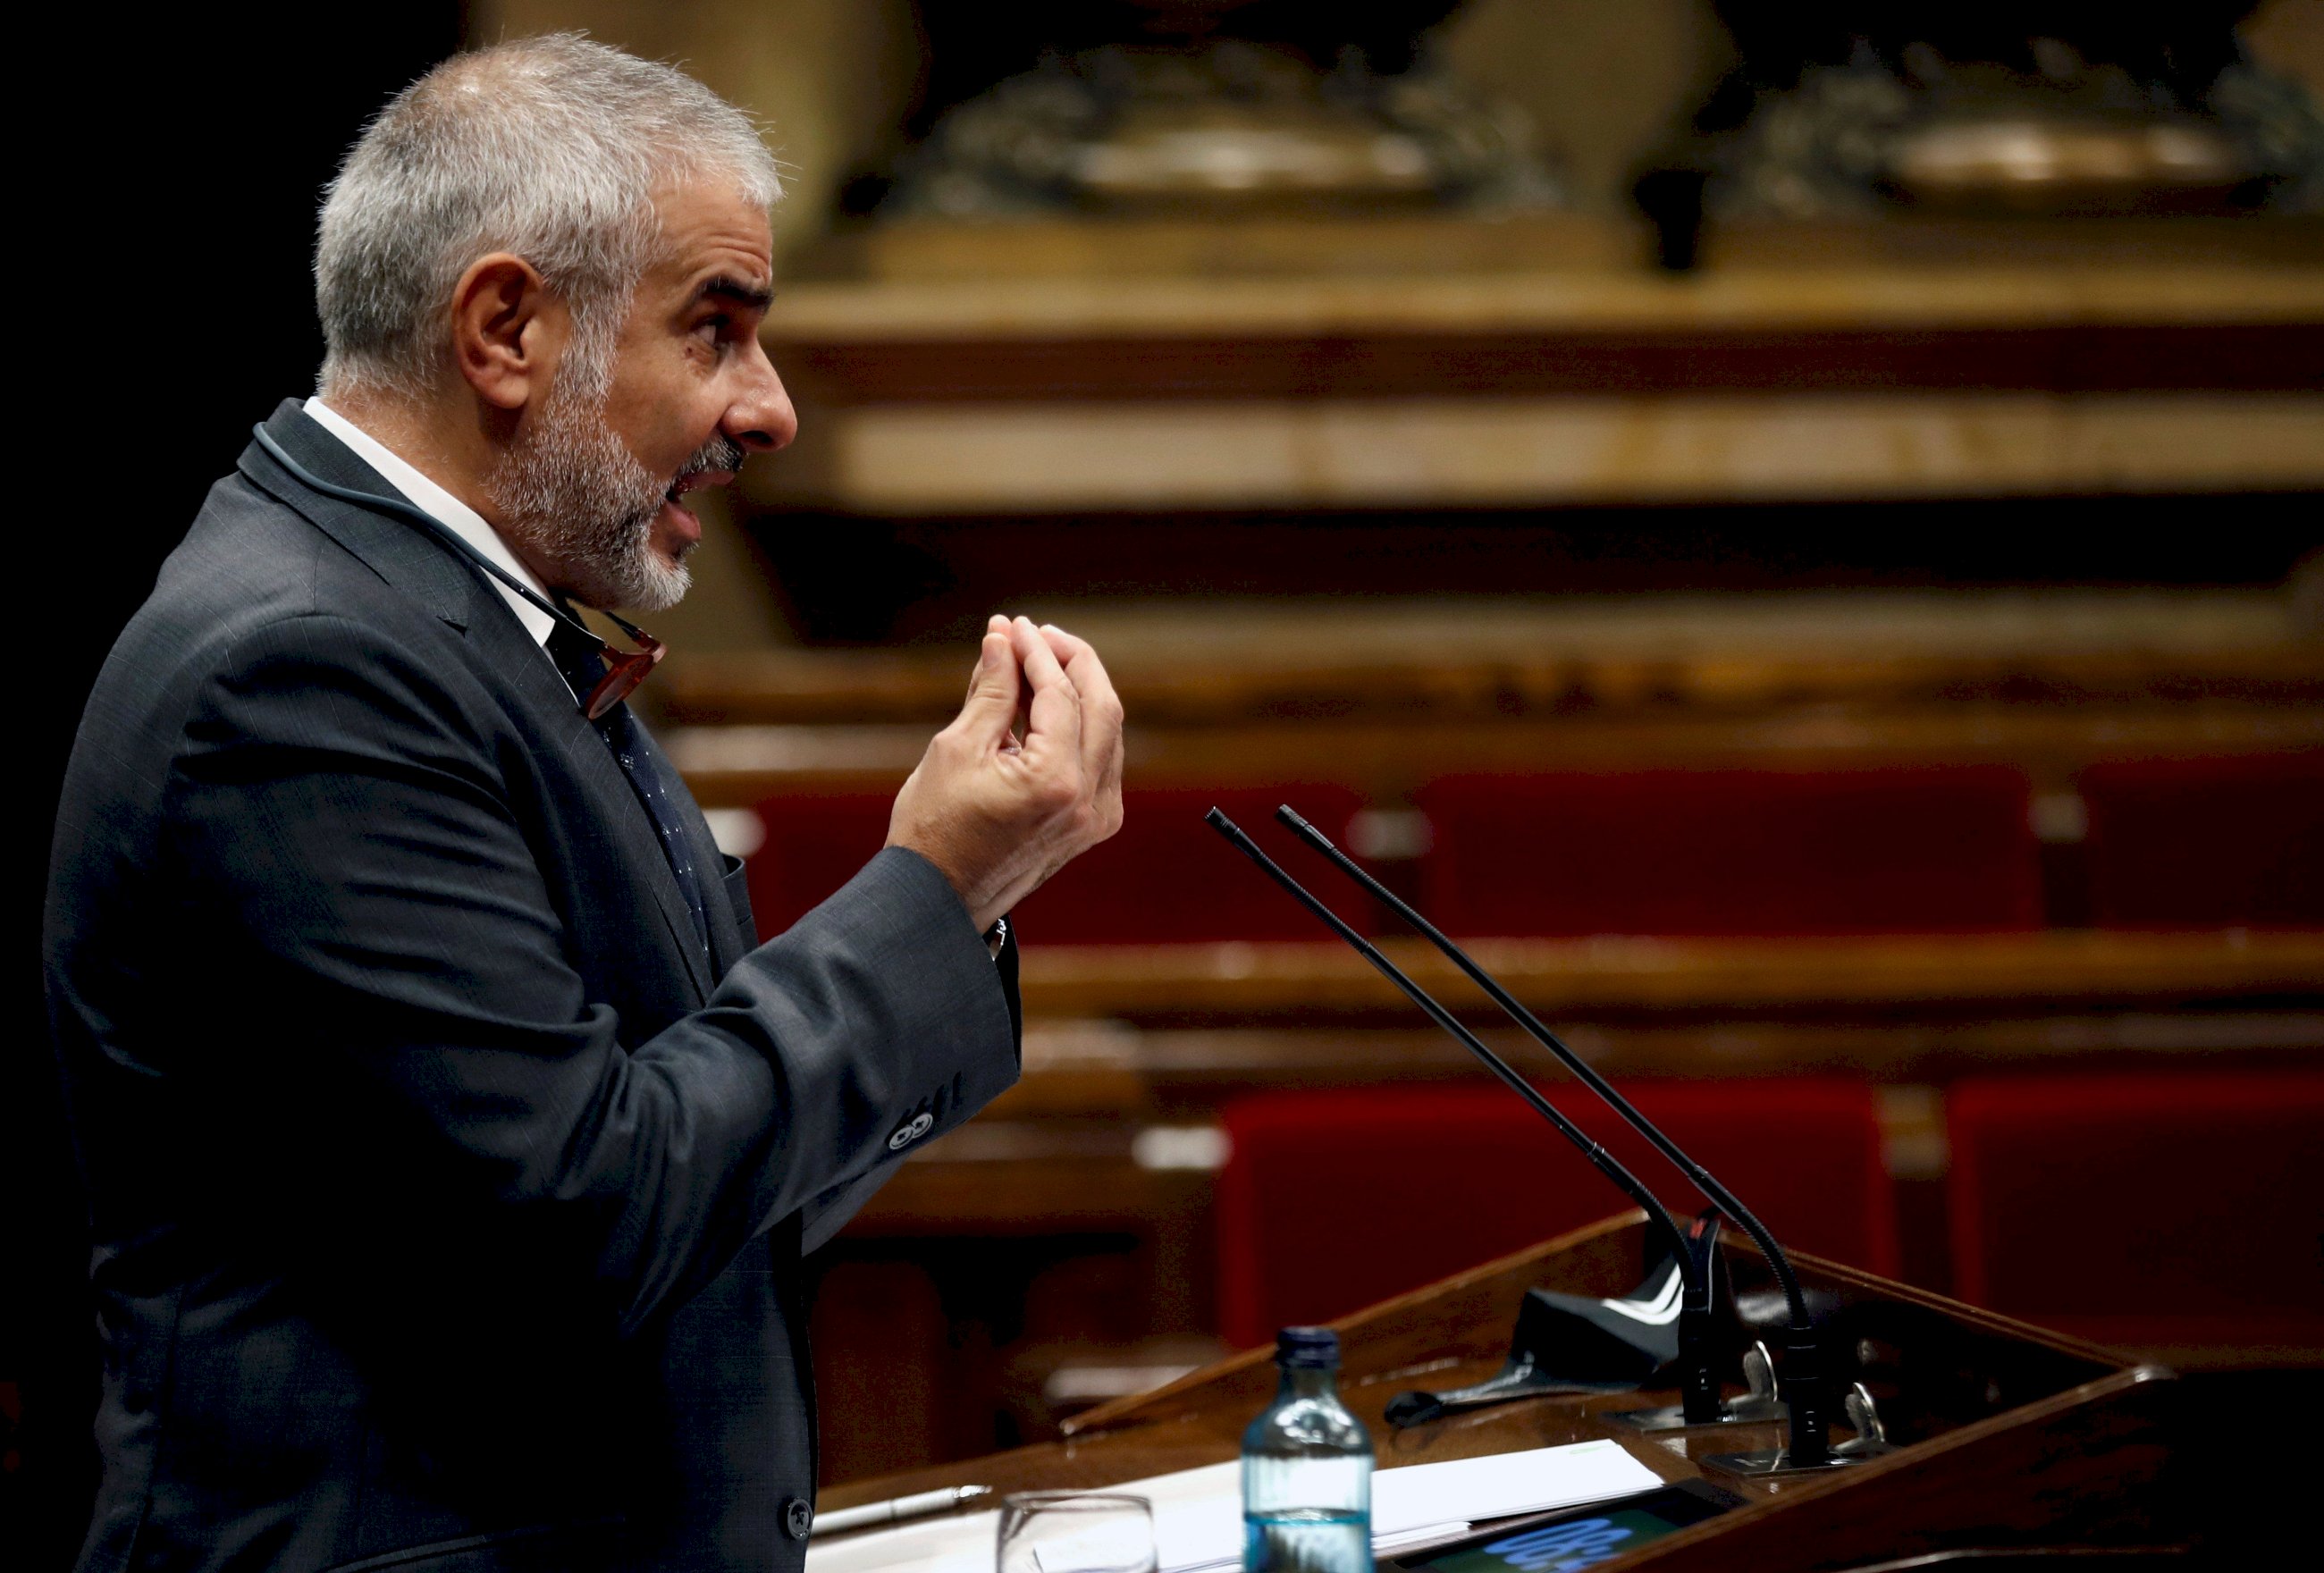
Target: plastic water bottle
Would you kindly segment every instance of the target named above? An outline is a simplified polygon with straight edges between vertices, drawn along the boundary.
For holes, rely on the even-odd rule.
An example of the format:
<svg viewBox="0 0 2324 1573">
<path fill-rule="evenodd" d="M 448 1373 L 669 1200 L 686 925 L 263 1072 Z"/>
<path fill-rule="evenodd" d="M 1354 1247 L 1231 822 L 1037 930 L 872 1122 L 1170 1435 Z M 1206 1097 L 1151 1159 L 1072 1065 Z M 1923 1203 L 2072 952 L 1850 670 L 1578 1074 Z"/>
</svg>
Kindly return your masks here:
<svg viewBox="0 0 2324 1573">
<path fill-rule="evenodd" d="M 1373 1573 L 1370 1542 L 1370 1479 L 1375 1455 L 1369 1436 L 1341 1403 L 1335 1387 L 1340 1352 L 1337 1334 L 1326 1329 L 1292 1328 L 1279 1332 L 1276 1357 L 1282 1373 L 1276 1400 L 1246 1430 L 1241 1445 L 1246 1573 Z"/>
</svg>

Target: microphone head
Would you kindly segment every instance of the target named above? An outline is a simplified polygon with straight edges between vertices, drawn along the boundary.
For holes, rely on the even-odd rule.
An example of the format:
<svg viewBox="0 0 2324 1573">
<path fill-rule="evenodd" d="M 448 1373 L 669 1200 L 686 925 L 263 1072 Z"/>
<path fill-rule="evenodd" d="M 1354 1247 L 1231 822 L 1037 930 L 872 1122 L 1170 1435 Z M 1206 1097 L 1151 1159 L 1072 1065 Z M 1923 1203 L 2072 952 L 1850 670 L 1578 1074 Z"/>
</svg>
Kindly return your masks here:
<svg viewBox="0 0 2324 1573">
<path fill-rule="evenodd" d="M 1311 823 L 1286 803 L 1278 806 L 1276 814 L 1277 819 L 1314 849 L 1329 852 L 1337 852 L 1331 841 Z"/>
<path fill-rule="evenodd" d="M 1217 806 L 1213 805 L 1204 815 L 1204 822 L 1248 856 L 1257 859 L 1263 857 L 1257 846 L 1240 828 Z"/>
</svg>

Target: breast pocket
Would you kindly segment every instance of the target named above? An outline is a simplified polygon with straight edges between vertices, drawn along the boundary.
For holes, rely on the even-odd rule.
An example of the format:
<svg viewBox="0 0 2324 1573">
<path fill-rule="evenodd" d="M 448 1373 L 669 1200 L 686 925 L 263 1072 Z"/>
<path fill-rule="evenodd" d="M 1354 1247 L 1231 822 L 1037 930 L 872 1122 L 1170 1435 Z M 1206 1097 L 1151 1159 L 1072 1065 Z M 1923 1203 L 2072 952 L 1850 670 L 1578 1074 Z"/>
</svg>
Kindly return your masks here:
<svg viewBox="0 0 2324 1573">
<path fill-rule="evenodd" d="M 735 921 L 749 944 L 754 946 L 761 943 L 751 905 L 747 887 L 746 866 L 742 859 L 722 852 L 722 886 Z"/>
</svg>

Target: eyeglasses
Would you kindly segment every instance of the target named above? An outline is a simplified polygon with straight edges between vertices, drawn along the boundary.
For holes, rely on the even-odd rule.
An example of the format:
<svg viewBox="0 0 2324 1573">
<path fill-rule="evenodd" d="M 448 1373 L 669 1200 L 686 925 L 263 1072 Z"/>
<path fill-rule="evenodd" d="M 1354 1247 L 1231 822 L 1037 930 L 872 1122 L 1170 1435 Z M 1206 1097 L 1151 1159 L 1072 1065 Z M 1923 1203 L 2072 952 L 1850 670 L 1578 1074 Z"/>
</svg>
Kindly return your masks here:
<svg viewBox="0 0 2324 1573">
<path fill-rule="evenodd" d="M 594 722 L 628 697 L 644 682 L 666 654 L 666 647 L 651 635 L 614 613 L 603 613 L 619 627 L 638 648 L 635 651 L 622 651 L 612 644 L 601 642 L 601 654 L 608 667 L 604 676 L 594 685 L 584 703 L 584 713 Z"/>
</svg>

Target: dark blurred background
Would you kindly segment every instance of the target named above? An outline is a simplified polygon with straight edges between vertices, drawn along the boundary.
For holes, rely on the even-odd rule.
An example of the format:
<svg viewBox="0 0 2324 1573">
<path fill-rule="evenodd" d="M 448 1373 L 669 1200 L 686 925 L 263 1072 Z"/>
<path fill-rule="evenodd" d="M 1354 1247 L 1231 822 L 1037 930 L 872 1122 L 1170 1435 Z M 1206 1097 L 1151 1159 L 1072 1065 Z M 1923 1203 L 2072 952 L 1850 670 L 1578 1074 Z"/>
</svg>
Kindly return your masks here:
<svg viewBox="0 0 2324 1573">
<path fill-rule="evenodd" d="M 22 313 L 41 366 L 65 369 L 21 395 L 42 452 L 65 455 L 68 476 L 23 526 L 19 550 L 46 559 L 40 587 L 18 597 L 23 648 L 39 652 L 14 696 L 23 832 L 8 840 L 0 870 L 0 931 L 12 963 L 0 993 L 6 1016 L 0 1257 L 0 1376 L 14 1380 L 0 1486 L 11 1497 L 9 1559 L 25 1568 L 66 1566 L 85 1526 L 94 1458 L 86 1430 L 96 1384 L 93 1316 L 78 1291 L 87 1256 L 48 1053 L 38 963 L 40 915 L 55 795 L 84 697 L 107 649 L 202 500 L 277 400 L 309 392 L 320 354 L 308 263 L 317 199 L 343 152 L 383 98 L 460 43 L 461 7 L 426 4 L 365 8 L 360 18 L 320 19 L 311 10 L 265 5 L 141 19 L 134 29 L 96 40 L 96 17 L 27 43 L 27 56 L 71 84 L 38 117 L 22 161 L 42 199 L 29 235 L 37 261 Z"/>
</svg>

